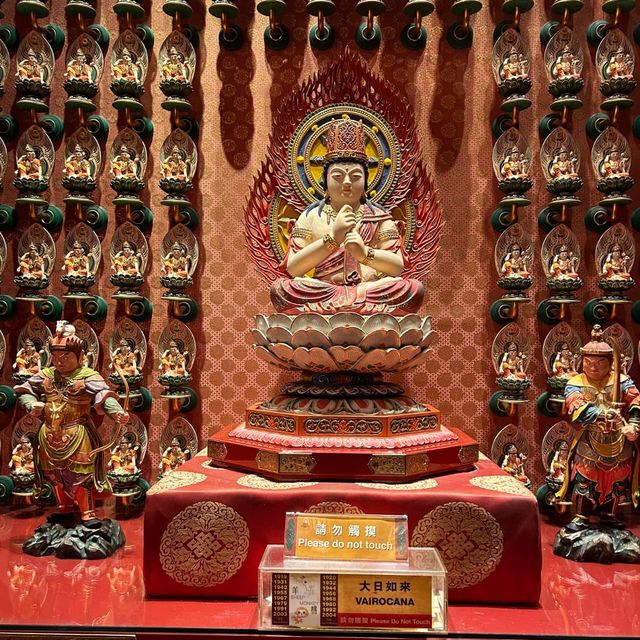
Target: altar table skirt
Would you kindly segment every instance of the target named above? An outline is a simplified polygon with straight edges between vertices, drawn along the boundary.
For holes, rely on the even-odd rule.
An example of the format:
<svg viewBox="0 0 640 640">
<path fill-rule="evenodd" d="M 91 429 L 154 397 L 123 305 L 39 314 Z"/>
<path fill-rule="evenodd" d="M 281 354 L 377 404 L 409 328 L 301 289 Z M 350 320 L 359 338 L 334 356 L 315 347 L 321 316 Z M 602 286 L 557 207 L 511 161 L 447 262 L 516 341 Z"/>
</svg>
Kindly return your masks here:
<svg viewBox="0 0 640 640">
<path fill-rule="evenodd" d="M 256 598 L 258 593 L 258 567 L 267 544 L 284 544 L 285 513 L 292 511 L 408 515 L 410 546 L 436 546 L 448 570 L 449 598 L 450 602 L 467 602 L 536 604 L 539 598 L 541 583 L 540 523 L 535 496 L 483 455 L 473 471 L 444 475 L 407 484 L 326 482 L 276 483 L 257 476 L 209 466 L 207 457 L 199 455 L 159 482 L 148 493 L 144 519 L 144 572 L 147 596 L 155 597 L 188 598 Z"/>
</svg>

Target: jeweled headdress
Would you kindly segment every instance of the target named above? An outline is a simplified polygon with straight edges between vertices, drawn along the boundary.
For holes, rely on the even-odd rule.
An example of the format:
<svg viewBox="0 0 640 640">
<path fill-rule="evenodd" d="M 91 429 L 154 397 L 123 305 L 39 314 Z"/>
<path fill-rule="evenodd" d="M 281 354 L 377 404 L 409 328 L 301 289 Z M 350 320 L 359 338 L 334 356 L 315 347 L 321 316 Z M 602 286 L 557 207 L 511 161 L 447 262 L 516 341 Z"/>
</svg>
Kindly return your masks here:
<svg viewBox="0 0 640 640">
<path fill-rule="evenodd" d="M 352 159 L 361 162 L 367 163 L 368 159 L 366 152 L 365 133 L 362 121 L 354 121 L 347 117 L 337 121 L 332 121 L 326 137 L 326 143 L 327 151 L 324 157 L 324 164 L 337 159 Z"/>
</svg>

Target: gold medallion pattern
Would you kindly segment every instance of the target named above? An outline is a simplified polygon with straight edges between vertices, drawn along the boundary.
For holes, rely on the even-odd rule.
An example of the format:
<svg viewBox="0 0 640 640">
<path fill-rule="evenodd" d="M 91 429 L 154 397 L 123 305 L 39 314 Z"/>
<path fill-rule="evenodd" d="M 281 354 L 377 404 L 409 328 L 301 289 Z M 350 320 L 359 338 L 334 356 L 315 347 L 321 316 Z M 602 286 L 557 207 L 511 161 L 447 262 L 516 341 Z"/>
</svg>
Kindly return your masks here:
<svg viewBox="0 0 640 640">
<path fill-rule="evenodd" d="M 277 482 L 269 480 L 257 475 L 245 475 L 237 480 L 237 485 L 271 491 L 278 491 L 302 488 L 312 486 L 319 484 L 318 482 Z"/>
<path fill-rule="evenodd" d="M 308 513 L 319 513 L 342 514 L 360 514 L 365 513 L 360 509 L 350 504 L 336 501 L 328 501 L 319 503 L 308 508 L 305 512 Z"/>
<path fill-rule="evenodd" d="M 363 482 L 355 484 L 364 488 L 376 489 L 380 490 L 399 491 L 419 490 L 435 488 L 439 485 L 436 480 L 431 478 L 424 479 L 409 483 L 399 483 L 395 484 L 379 483 L 374 482 L 368 483 Z"/>
<path fill-rule="evenodd" d="M 193 587 L 209 587 L 226 582 L 240 569 L 247 556 L 250 540 L 250 533 L 246 522 L 238 512 L 223 503 L 203 501 L 191 505 L 176 515 L 168 525 L 161 539 L 159 558 L 162 567 L 166 574 L 180 584 Z"/>
<path fill-rule="evenodd" d="M 501 559 L 503 551 L 503 535 L 500 525 L 490 513 L 480 506 L 465 502 L 449 502 L 437 507 L 425 515 L 414 528 L 411 540 L 412 546 L 425 547 L 436 547 L 440 553 L 447 569 L 450 588 L 463 588 L 472 586 L 482 581 L 495 570 Z"/>
<path fill-rule="evenodd" d="M 179 488 L 188 486 L 202 482 L 208 477 L 204 474 L 177 470 L 166 475 L 147 491 L 147 495 L 152 495 Z"/>
<path fill-rule="evenodd" d="M 526 488 L 523 484 L 516 479 L 510 476 L 496 475 L 490 476 L 483 476 L 471 478 L 470 483 L 474 486 L 493 491 L 515 495 L 533 496 L 532 492 Z"/>
</svg>

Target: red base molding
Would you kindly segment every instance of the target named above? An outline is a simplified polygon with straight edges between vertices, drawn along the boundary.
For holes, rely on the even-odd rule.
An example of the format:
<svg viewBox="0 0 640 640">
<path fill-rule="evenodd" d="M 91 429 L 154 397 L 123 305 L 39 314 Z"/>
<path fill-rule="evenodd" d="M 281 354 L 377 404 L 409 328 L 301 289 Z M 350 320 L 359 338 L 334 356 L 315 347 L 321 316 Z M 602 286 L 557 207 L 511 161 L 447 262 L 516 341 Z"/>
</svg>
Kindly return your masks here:
<svg viewBox="0 0 640 640">
<path fill-rule="evenodd" d="M 231 425 L 222 428 L 208 438 L 208 455 L 214 465 L 245 471 L 254 472 L 271 479 L 284 481 L 301 480 L 363 480 L 389 482 L 407 482 L 447 472 L 471 469 L 478 458 L 478 443 L 458 429 L 446 428 L 422 434 L 409 434 L 393 438 L 305 437 L 263 432 L 241 426 Z"/>
</svg>

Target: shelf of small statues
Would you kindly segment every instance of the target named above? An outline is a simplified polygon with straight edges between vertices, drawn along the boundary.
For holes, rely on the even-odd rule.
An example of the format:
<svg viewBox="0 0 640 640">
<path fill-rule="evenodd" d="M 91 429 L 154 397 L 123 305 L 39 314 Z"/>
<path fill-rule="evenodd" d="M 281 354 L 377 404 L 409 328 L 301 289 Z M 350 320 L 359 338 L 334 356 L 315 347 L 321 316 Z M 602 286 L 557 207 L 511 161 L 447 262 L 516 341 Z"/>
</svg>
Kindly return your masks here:
<svg viewBox="0 0 640 640">
<path fill-rule="evenodd" d="M 16 146 L 16 167 L 13 185 L 19 192 L 15 203 L 31 206 L 33 208 L 47 205 L 47 201 L 42 194 L 49 188 L 49 179 L 54 166 L 55 152 L 52 141 L 42 128 L 33 124 L 19 139 Z"/>
<path fill-rule="evenodd" d="M 529 265 L 532 261 L 533 251 L 531 238 L 519 222 L 508 227 L 501 235 L 496 244 L 494 255 L 496 269 L 499 275 L 497 285 L 506 292 L 491 305 L 491 315 L 494 321 L 504 324 L 514 320 L 518 314 L 517 305 L 525 303 L 530 303 L 531 299 L 526 292 L 533 284 L 533 279 L 529 271 Z"/>
<path fill-rule="evenodd" d="M 127 128 L 121 131 L 113 142 L 110 153 L 110 167 L 111 187 L 118 193 L 112 202 L 118 206 L 125 206 L 142 209 L 144 205 L 138 194 L 145 188 L 146 184 L 143 178 L 146 170 L 147 160 L 147 149 L 139 135 L 133 129 Z"/>
<path fill-rule="evenodd" d="M 161 204 L 178 209 L 187 206 L 191 203 L 185 195 L 193 188 L 193 180 L 197 166 L 198 158 L 197 149 L 191 137 L 180 129 L 174 129 L 165 141 L 160 151 L 161 175 L 159 186 L 166 194 L 161 201 Z"/>
<path fill-rule="evenodd" d="M 540 302 L 537 311 L 537 315 L 540 320 L 549 324 L 554 324 L 562 320 L 566 315 L 565 306 L 580 302 L 575 293 L 582 287 L 583 283 L 578 273 L 581 258 L 579 242 L 576 237 L 566 225 L 560 224 L 549 232 L 543 242 L 541 249 L 541 259 L 546 278 L 546 284 L 552 296 Z"/>
<path fill-rule="evenodd" d="M 208 10 L 210 14 L 221 20 L 221 27 L 218 38 L 219 46 L 227 50 L 232 51 L 238 50 L 243 45 L 245 37 L 243 32 L 239 26 L 231 22 L 237 18 L 239 10 L 235 3 L 231 0 L 212 0 Z"/>
<path fill-rule="evenodd" d="M 147 50 L 143 42 L 134 31 L 127 29 L 118 38 L 113 45 L 110 64 L 111 70 L 111 78 L 110 88 L 116 97 L 112 104 L 117 110 L 124 110 L 135 113 L 143 112 L 144 108 L 139 99 L 144 94 L 144 83 L 148 69 L 148 57 Z"/>
<path fill-rule="evenodd" d="M 187 112 L 191 110 L 191 105 L 188 98 L 193 89 L 193 80 L 195 72 L 196 60 L 195 50 L 188 38 L 180 31 L 174 30 L 166 39 L 159 52 L 160 77 L 160 89 L 165 96 L 161 104 L 164 109 L 176 112 Z"/>
<path fill-rule="evenodd" d="M 76 15 L 86 19 L 92 19 L 96 17 L 96 9 L 91 1 L 87 0 L 67 0 L 65 7 L 65 15 L 70 16 Z"/>
<path fill-rule="evenodd" d="M 532 154 L 529 146 L 524 138 L 515 127 L 511 127 L 502 133 L 497 139 L 492 151 L 492 162 L 499 189 L 505 194 L 500 203 L 500 207 L 493 212 L 492 219 L 492 226 L 498 231 L 503 231 L 517 221 L 517 208 L 529 205 L 530 201 L 526 194 L 534 184 L 529 175 Z"/>
<path fill-rule="evenodd" d="M 46 101 L 50 93 L 55 63 L 54 52 L 50 43 L 40 31 L 32 30 L 21 40 L 16 53 L 16 64 L 15 85 L 19 98 L 16 103 L 17 108 L 34 112 L 47 112 L 49 107 Z"/>
<path fill-rule="evenodd" d="M 140 466 L 146 457 L 148 442 L 147 432 L 145 426 L 138 417 L 130 414 L 128 423 L 124 427 L 117 443 L 111 452 L 106 474 L 112 488 L 112 495 L 116 497 L 117 507 L 122 506 L 126 508 L 143 506 L 150 485 L 142 476 Z"/>
<path fill-rule="evenodd" d="M 22 235 L 18 244 L 18 266 L 14 281 L 19 290 L 16 296 L 16 301 L 27 301 L 30 305 L 30 313 L 51 320 L 59 318 L 62 313 L 63 305 L 61 299 L 43 292 L 48 288 L 55 261 L 55 244 L 51 236 L 43 226 L 38 224 L 33 224 Z"/>
<path fill-rule="evenodd" d="M 532 386 L 532 380 L 526 372 L 532 354 L 531 343 L 528 337 L 516 323 L 510 323 L 501 329 L 494 339 L 492 350 L 492 359 L 497 376 L 495 381 L 500 390 L 492 395 L 489 401 L 490 409 L 497 415 L 503 416 L 516 414 L 517 405 L 529 402 L 525 392 Z"/>
<path fill-rule="evenodd" d="M 97 107 L 93 101 L 98 92 L 100 79 L 102 75 L 104 64 L 103 54 L 95 39 L 88 34 L 83 32 L 69 47 L 69 51 L 67 55 L 63 86 L 68 96 L 64 106 L 68 109 L 77 109 L 89 113 L 95 111 Z"/>
<path fill-rule="evenodd" d="M 198 396 L 196 391 L 187 386 L 193 379 L 190 372 L 195 360 L 196 346 L 195 338 L 187 326 L 178 320 L 172 320 L 159 337 L 158 347 L 160 354 L 158 382 L 166 389 L 160 397 L 170 400 L 173 409 L 185 412 L 192 410 L 198 404 Z"/>
<path fill-rule="evenodd" d="M 141 19 L 145 17 L 145 11 L 142 3 L 136 0 L 116 0 L 113 5 L 113 10 L 119 17 L 130 17 L 134 19 Z"/>
<path fill-rule="evenodd" d="M 175 20 L 178 15 L 182 18 L 190 18 L 193 12 L 191 5 L 187 0 L 164 0 L 162 8 L 165 14 L 172 16 Z"/>
<path fill-rule="evenodd" d="M 193 319 L 199 311 L 198 303 L 183 291 L 193 285 L 193 275 L 197 267 L 199 256 L 199 249 L 196 237 L 185 225 L 177 224 L 166 234 L 161 247 L 162 273 L 159 283 L 168 290 L 163 294 L 162 299 L 172 302 L 172 312 L 175 317 L 186 322 Z"/>
<path fill-rule="evenodd" d="M 498 90 L 503 99 L 500 110 L 510 113 L 515 113 L 513 125 L 517 123 L 517 112 L 526 109 L 531 106 L 531 101 L 526 95 L 532 87 L 530 76 L 530 53 L 525 42 L 514 28 L 507 28 L 494 44 L 492 55 L 492 64 L 494 76 Z"/>
<path fill-rule="evenodd" d="M 110 360 L 108 366 L 109 374 L 108 378 L 110 383 L 115 386 L 119 397 L 123 400 L 128 397 L 128 402 L 132 411 L 141 412 L 148 410 L 151 405 L 152 398 L 148 389 L 141 386 L 144 378 L 142 373 L 147 355 L 147 344 L 145 336 L 137 323 L 127 317 L 118 321 L 109 341 L 109 356 Z"/>
<path fill-rule="evenodd" d="M 624 33 L 619 28 L 610 28 L 597 47 L 595 62 L 600 81 L 600 91 L 605 97 L 600 106 L 603 110 L 612 111 L 628 108 L 633 105 L 633 99 L 629 96 L 638 83 L 633 76 L 635 57 L 633 46 Z"/>
</svg>

